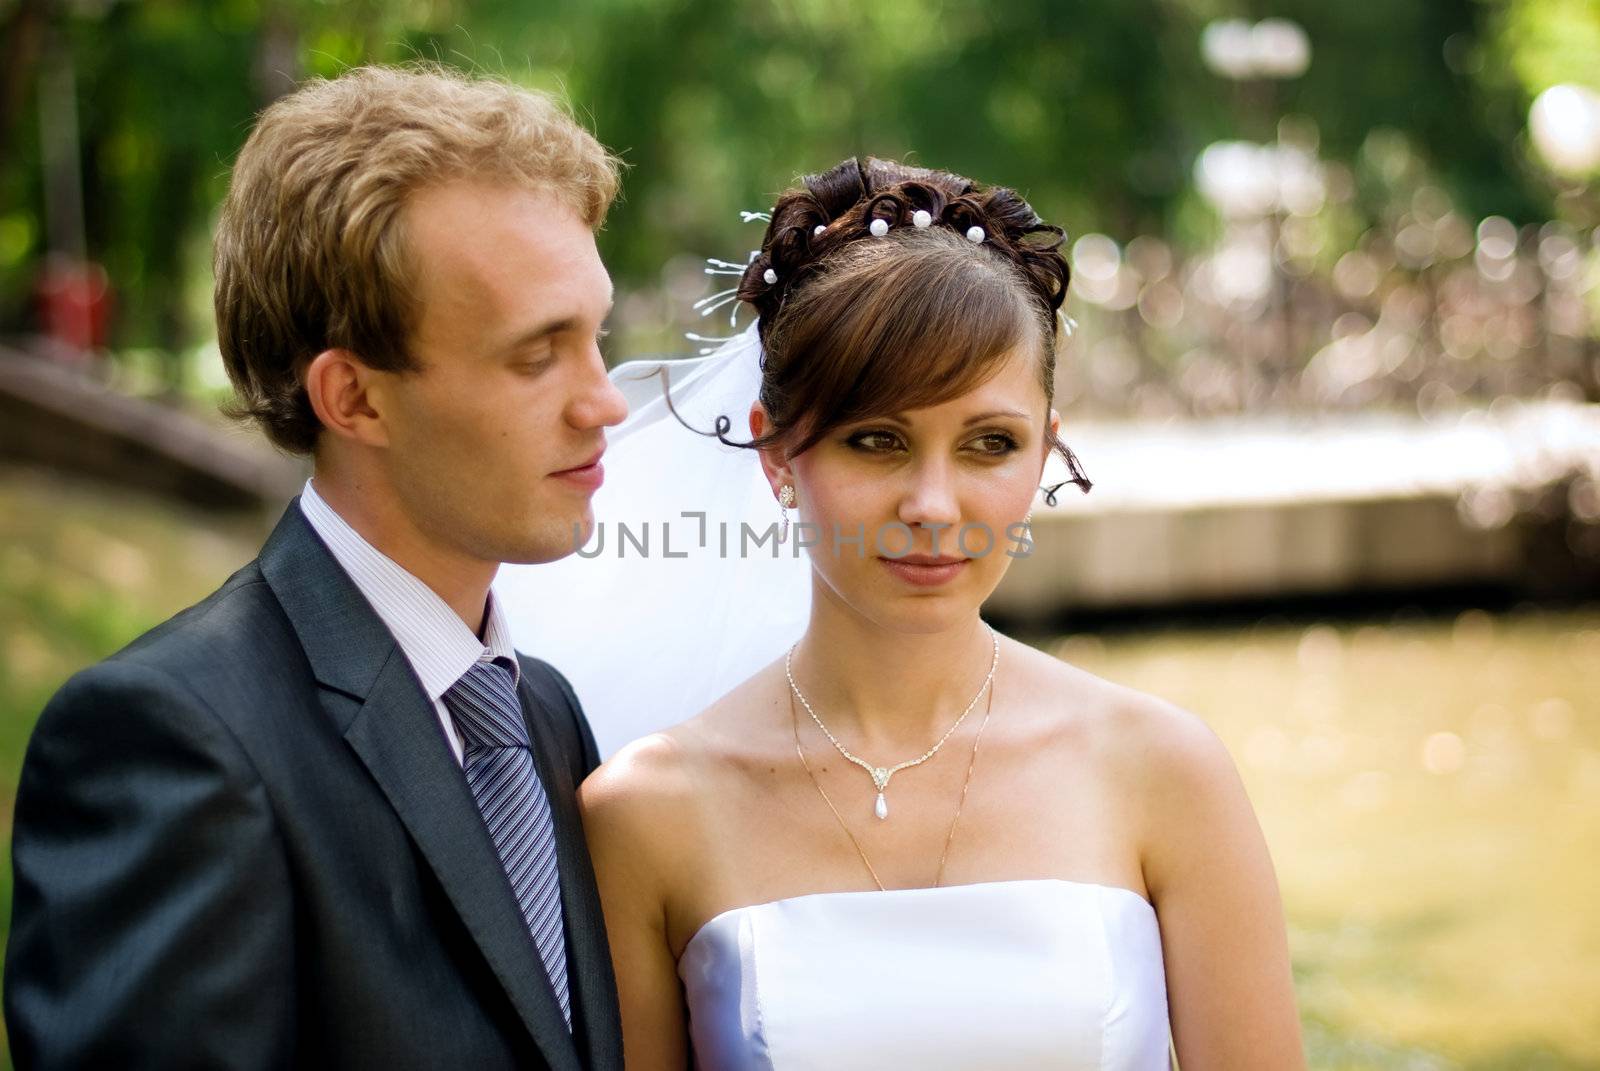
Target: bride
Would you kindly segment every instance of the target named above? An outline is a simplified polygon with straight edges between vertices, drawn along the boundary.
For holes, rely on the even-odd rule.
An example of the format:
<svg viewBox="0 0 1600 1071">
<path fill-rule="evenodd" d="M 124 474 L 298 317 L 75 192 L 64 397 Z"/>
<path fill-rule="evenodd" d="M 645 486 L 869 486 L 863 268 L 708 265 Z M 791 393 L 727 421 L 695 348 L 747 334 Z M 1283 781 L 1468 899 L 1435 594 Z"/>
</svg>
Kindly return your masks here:
<svg viewBox="0 0 1600 1071">
<path fill-rule="evenodd" d="M 1059 230 L 1044 225 L 1017 194 L 945 173 L 874 160 L 847 162 L 779 198 L 760 250 L 738 273 L 737 298 L 755 308 L 757 338 L 727 350 L 748 369 L 748 439 L 715 424 L 718 457 L 746 457 L 809 590 L 809 615 L 804 594 L 736 603 L 724 627 L 703 597 L 677 607 L 673 622 L 643 621 L 617 592 L 601 600 L 619 627 L 689 634 L 708 659 L 783 620 L 783 652 L 694 717 L 626 745 L 584 783 L 581 798 L 615 963 L 628 1067 L 731 1069 L 1164 1069 L 1173 1051 L 1184 1070 L 1303 1067 L 1281 903 L 1266 845 L 1229 754 L 1201 720 L 1160 700 L 1107 682 L 992 631 L 979 612 L 1012 558 L 1032 546 L 1027 519 L 1052 451 L 1085 489 L 1052 407 L 1059 314 L 1068 279 Z M 677 561 L 623 562 L 599 556 L 573 566 L 599 584 L 633 567 L 629 585 L 669 584 Z M 632 478 L 608 457 L 616 483 L 663 503 L 695 484 L 693 472 Z M 644 696 L 671 683 L 650 681 L 623 646 L 608 671 Z M 649 703 L 596 705 L 581 679 L 577 686 L 598 728 Z M 771 566 L 764 549 L 715 566 L 730 572 Z M 693 441 L 692 418 L 658 422 L 657 429 Z"/>
</svg>

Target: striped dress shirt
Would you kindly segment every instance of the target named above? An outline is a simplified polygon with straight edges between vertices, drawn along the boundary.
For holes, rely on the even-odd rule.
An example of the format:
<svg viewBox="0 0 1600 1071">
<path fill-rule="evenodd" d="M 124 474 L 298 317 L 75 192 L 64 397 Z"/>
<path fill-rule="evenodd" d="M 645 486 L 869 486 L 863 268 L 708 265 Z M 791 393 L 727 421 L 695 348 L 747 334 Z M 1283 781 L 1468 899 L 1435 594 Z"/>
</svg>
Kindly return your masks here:
<svg viewBox="0 0 1600 1071">
<path fill-rule="evenodd" d="M 424 583 L 366 541 L 319 496 L 311 480 L 306 481 L 299 504 L 306 519 L 394 637 L 427 695 L 459 765 L 463 760 L 462 743 L 442 697 L 474 663 L 503 657 L 509 660 L 514 675 L 520 683 L 520 668 L 504 617 L 492 593 L 488 597 L 484 638 L 480 640 L 442 598 Z"/>
</svg>

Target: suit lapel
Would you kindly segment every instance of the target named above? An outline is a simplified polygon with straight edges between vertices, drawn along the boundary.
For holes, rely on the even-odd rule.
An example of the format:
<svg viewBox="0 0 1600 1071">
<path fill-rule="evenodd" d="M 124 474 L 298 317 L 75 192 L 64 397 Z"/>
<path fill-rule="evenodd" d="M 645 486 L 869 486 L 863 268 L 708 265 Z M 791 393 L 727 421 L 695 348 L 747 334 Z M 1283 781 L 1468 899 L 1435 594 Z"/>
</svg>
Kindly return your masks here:
<svg viewBox="0 0 1600 1071">
<path fill-rule="evenodd" d="M 565 716 L 566 702 L 540 668 L 531 669 L 524 660 L 520 691 L 536 767 L 551 803 L 555 831 L 560 884 L 569 955 L 569 984 L 573 988 L 574 1031 L 592 1069 L 622 1068 L 621 1029 L 617 1007 L 616 986 L 597 888 L 581 824 L 571 763 L 554 730 L 553 720 Z"/>
<path fill-rule="evenodd" d="M 345 736 L 385 793 L 521 1015 L 552 1068 L 578 1068 L 577 1055 L 544 968 L 467 784 L 442 734 L 434 713 L 402 654 L 396 648 Z"/>
<path fill-rule="evenodd" d="M 342 727 L 344 737 L 376 781 L 427 862 L 551 1068 L 581 1071 L 576 1049 L 494 847 L 431 704 L 392 636 L 304 519 L 297 502 L 291 505 L 260 557 L 262 572 L 289 616 L 320 684 L 361 701 L 352 719 L 349 704 L 326 694 L 324 705 Z M 566 855 L 558 856 L 565 871 Z"/>
</svg>

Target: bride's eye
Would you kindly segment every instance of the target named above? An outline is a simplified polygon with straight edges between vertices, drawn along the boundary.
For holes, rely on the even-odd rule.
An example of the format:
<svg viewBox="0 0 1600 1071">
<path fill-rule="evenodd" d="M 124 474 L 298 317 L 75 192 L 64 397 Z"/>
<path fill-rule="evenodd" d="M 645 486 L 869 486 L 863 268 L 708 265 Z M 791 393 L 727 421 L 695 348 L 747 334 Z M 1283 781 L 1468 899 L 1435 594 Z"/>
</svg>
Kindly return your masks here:
<svg viewBox="0 0 1600 1071">
<path fill-rule="evenodd" d="M 858 431 L 846 438 L 846 444 L 858 451 L 865 453 L 883 453 L 892 451 L 900 447 L 900 437 L 893 432 L 877 429 Z"/>
<path fill-rule="evenodd" d="M 1003 456 L 1016 451 L 1019 447 L 1017 440 L 1009 433 L 997 432 L 984 435 L 972 441 L 974 446 L 978 453 L 988 456 Z"/>
</svg>

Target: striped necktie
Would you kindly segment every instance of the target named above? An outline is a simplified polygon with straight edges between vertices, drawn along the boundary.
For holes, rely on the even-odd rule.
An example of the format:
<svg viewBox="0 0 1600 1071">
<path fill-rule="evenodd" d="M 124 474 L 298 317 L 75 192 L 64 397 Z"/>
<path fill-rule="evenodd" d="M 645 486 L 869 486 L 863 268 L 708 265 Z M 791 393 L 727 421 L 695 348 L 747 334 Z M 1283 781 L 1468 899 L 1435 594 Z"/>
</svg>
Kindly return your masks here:
<svg viewBox="0 0 1600 1071">
<path fill-rule="evenodd" d="M 536 772 L 512 672 L 502 661 L 476 663 L 442 696 L 462 740 L 466 780 L 490 834 L 569 1027 L 571 1016 L 561 897 L 558 878 L 555 836 L 549 800 Z"/>
</svg>

